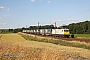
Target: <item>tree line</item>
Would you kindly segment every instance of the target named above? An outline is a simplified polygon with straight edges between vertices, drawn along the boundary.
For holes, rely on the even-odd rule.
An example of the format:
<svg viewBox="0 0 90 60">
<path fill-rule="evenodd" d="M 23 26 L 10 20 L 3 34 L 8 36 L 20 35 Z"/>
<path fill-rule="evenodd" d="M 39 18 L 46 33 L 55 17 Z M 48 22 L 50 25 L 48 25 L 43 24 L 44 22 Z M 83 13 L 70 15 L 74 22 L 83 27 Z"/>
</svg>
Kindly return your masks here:
<svg viewBox="0 0 90 60">
<path fill-rule="evenodd" d="M 90 34 L 90 21 L 85 21 L 85 22 L 73 23 L 68 25 L 67 27 L 70 31 L 71 34 Z"/>
<path fill-rule="evenodd" d="M 12 33 L 17 33 L 22 31 L 22 28 L 18 28 L 20 29 L 0 29 L 0 34 Z"/>
<path fill-rule="evenodd" d="M 0 33 L 15 33 L 22 32 L 22 30 L 29 30 L 42 29 L 51 29 L 49 28 L 53 29 L 58 27 L 54 27 L 54 25 L 46 25 L 44 26 L 31 26 L 27 28 L 23 27 L 22 28 L 10 29 L 2 29 L 1 28 Z"/>
</svg>

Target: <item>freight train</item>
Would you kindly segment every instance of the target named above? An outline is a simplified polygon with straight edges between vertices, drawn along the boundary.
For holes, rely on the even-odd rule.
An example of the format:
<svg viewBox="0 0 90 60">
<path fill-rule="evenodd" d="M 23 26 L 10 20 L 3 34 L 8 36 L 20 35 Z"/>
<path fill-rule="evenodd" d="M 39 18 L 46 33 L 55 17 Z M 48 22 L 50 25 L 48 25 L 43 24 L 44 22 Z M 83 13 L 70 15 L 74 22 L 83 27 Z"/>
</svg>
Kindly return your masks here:
<svg viewBox="0 0 90 60">
<path fill-rule="evenodd" d="M 69 29 L 36 29 L 34 30 L 25 30 L 21 31 L 24 33 L 31 34 L 42 35 L 49 36 L 58 37 L 69 38 L 70 34 Z"/>
</svg>

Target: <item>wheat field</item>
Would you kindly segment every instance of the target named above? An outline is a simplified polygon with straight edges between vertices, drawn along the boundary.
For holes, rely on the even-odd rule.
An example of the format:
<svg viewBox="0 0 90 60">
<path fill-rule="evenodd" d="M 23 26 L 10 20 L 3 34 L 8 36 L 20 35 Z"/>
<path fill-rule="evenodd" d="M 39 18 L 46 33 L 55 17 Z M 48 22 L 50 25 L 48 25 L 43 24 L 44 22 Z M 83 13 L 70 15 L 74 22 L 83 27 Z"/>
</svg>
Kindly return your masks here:
<svg viewBox="0 0 90 60">
<path fill-rule="evenodd" d="M 76 60 L 74 59 L 83 60 L 90 60 L 90 50 L 80 48 L 70 47 L 58 45 L 53 44 L 49 43 L 40 42 L 25 40 L 24 38 L 17 34 L 0 34 L 1 38 L 0 39 L 0 59 L 3 60 Z"/>
</svg>

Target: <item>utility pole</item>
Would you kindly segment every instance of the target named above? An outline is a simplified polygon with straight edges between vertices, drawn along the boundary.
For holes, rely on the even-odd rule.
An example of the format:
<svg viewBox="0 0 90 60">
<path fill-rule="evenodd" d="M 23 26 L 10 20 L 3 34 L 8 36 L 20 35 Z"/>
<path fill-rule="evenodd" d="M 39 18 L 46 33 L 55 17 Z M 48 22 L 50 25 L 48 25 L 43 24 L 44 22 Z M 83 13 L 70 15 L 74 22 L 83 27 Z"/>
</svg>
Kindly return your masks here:
<svg viewBox="0 0 90 60">
<path fill-rule="evenodd" d="M 18 25 L 18 30 L 19 28 L 19 23 Z"/>
<path fill-rule="evenodd" d="M 38 23 L 38 28 L 39 26 L 39 21 Z"/>
<path fill-rule="evenodd" d="M 38 24 L 38 34 L 40 34 L 39 25 L 39 21 Z"/>
<path fill-rule="evenodd" d="M 56 21 L 55 23 L 55 35 L 56 35 Z M 55 36 L 55 37 L 56 37 L 56 36 Z"/>
<path fill-rule="evenodd" d="M 55 29 L 56 27 L 56 21 L 55 23 Z"/>
<path fill-rule="evenodd" d="M 26 26 L 26 30 L 25 28 L 27 34 L 27 24 Z"/>
<path fill-rule="evenodd" d="M 26 28 L 27 30 L 27 26 L 26 24 Z"/>
</svg>

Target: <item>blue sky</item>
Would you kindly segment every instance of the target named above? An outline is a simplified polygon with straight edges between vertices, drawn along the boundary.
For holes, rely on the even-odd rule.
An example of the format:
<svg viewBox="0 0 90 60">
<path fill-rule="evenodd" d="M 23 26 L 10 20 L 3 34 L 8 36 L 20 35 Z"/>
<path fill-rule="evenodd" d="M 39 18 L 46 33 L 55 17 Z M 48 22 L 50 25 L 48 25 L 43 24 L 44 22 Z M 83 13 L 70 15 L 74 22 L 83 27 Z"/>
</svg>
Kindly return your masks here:
<svg viewBox="0 0 90 60">
<path fill-rule="evenodd" d="M 40 24 L 40 25 L 53 24 L 56 22 L 58 27 L 59 26 L 60 26 L 64 24 L 67 25 L 71 23 L 75 23 L 80 22 L 87 20 L 90 20 L 90 0 L 0 0 L 0 29 L 3 28 L 11 28 L 26 27 L 26 24 L 28 28 L 31 25 L 37 25 L 38 21 Z"/>
</svg>

